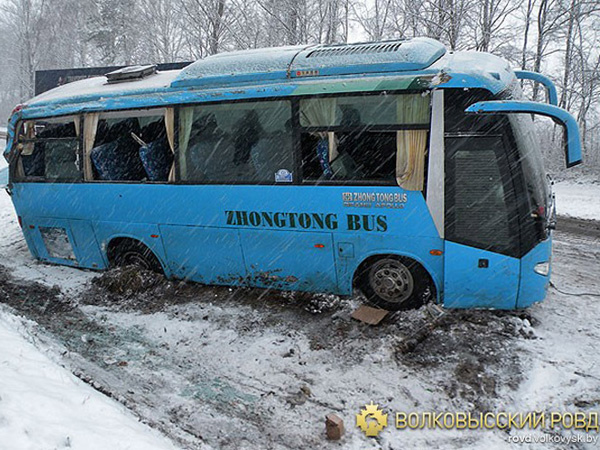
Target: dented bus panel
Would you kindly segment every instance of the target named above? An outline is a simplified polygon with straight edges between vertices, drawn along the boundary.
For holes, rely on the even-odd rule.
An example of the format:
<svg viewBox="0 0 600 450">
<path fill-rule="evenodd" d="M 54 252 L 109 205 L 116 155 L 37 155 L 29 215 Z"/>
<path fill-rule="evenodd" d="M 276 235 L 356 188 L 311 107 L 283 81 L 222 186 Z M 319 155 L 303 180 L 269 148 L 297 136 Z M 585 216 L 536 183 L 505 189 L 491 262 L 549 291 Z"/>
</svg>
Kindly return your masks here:
<svg viewBox="0 0 600 450">
<path fill-rule="evenodd" d="M 10 120 L 6 155 L 10 169 L 9 188 L 31 255 L 45 262 L 102 270 L 116 264 L 137 263 L 171 277 L 204 283 L 351 295 L 355 287 L 361 289 L 372 302 L 386 309 L 404 309 L 432 300 L 450 308 L 523 308 L 544 298 L 550 275 L 552 196 L 532 134 L 533 126 L 526 112 L 548 115 L 567 126 L 566 153 L 569 167 L 582 160 L 576 121 L 560 107 L 520 101 L 517 78 L 541 79 L 511 70 L 503 59 L 477 52 L 447 52 L 440 42 L 424 38 L 405 41 L 288 47 L 227 53 L 207 58 L 178 71 L 142 74 L 134 80 L 108 84 L 105 76 L 73 83 L 45 93 L 16 108 Z"/>
</svg>

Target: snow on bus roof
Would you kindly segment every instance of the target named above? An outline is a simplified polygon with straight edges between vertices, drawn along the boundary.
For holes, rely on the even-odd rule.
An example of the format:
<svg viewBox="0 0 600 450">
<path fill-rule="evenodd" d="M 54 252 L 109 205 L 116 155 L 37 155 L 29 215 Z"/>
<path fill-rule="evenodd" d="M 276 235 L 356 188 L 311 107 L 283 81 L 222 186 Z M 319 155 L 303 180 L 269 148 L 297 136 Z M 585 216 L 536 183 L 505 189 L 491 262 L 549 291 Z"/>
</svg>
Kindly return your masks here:
<svg viewBox="0 0 600 450">
<path fill-rule="evenodd" d="M 163 91 L 169 87 L 174 79 L 179 75 L 180 70 L 172 70 L 170 71 L 158 72 L 143 79 L 109 84 L 105 76 L 95 77 L 69 83 L 50 90 L 35 97 L 25 103 L 28 106 L 34 106 L 40 104 L 45 104 L 60 100 L 74 100 L 91 96 L 112 96 L 118 94 L 126 94 L 149 93 Z"/>
<path fill-rule="evenodd" d="M 268 80 L 282 80 L 305 77 L 333 76 L 390 72 L 400 72 L 424 70 L 440 58 L 447 52 L 445 46 L 438 41 L 428 38 L 415 38 L 406 40 L 395 40 L 363 43 L 296 46 L 233 52 L 214 55 L 198 61 L 184 68 L 171 87 L 194 87 L 237 83 L 241 81 L 253 82 Z"/>
<path fill-rule="evenodd" d="M 108 84 L 106 77 L 96 77 L 71 83 L 51 90 L 29 100 L 25 105 L 37 109 L 50 107 L 54 110 L 60 106 L 103 102 L 111 98 L 120 98 L 120 106 L 129 98 L 162 93 L 165 98 L 183 98 L 181 93 L 194 90 L 199 94 L 236 89 L 240 86 L 287 86 L 288 95 L 306 84 L 332 82 L 336 80 L 363 79 L 391 75 L 395 77 L 406 75 L 415 77 L 443 72 L 448 76 L 442 87 L 482 87 L 496 93 L 505 89 L 514 82 L 515 77 L 506 60 L 487 53 L 473 52 L 447 52 L 442 44 L 430 38 L 412 38 L 414 39 L 354 44 L 293 46 L 225 52 L 202 59 L 181 70 L 158 72 L 140 80 Z"/>
</svg>

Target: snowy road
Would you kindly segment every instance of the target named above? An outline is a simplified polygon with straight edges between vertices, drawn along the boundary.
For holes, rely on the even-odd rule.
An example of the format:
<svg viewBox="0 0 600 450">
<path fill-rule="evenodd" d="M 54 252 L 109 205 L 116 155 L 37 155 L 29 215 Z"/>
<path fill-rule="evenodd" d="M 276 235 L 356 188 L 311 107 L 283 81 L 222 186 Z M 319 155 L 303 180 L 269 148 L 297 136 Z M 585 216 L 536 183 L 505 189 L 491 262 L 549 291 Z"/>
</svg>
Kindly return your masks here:
<svg viewBox="0 0 600 450">
<path fill-rule="evenodd" d="M 427 430 L 400 431 L 389 427 L 375 440 L 367 440 L 354 425 L 354 415 L 371 400 L 392 412 L 500 411 L 515 412 L 544 411 L 597 411 L 600 407 L 600 310 L 597 297 L 564 295 L 551 288 L 547 300 L 523 313 L 503 313 L 487 311 L 450 312 L 414 351 L 404 353 L 399 350 L 402 340 L 429 321 L 425 308 L 392 316 L 375 329 L 349 320 L 349 315 L 359 299 L 341 300 L 332 296 L 306 296 L 247 289 L 235 292 L 230 289 L 179 284 L 151 278 L 135 279 L 137 288 L 129 294 L 114 294 L 124 281 L 132 282 L 131 272 L 108 273 L 92 284 L 93 273 L 38 264 L 28 254 L 11 211 L 0 194 L 0 261 L 0 291 L 4 302 L 42 325 L 22 325 L 27 338 L 86 380 L 114 396 L 157 429 L 167 434 L 182 448 L 198 448 L 205 443 L 216 448 L 340 448 L 339 444 L 327 443 L 323 432 L 325 415 L 333 411 L 345 420 L 347 430 L 341 448 L 520 448 L 519 444 L 507 443 L 507 437 L 529 434 L 529 430 Z M 553 281 L 559 289 L 570 292 L 600 292 L 600 238 L 574 228 L 572 223 L 562 232 L 560 223 L 555 236 Z M 523 448 L 566 448 L 559 444 L 523 444 Z M 578 444 L 571 448 L 596 448 L 588 444 Z"/>
</svg>

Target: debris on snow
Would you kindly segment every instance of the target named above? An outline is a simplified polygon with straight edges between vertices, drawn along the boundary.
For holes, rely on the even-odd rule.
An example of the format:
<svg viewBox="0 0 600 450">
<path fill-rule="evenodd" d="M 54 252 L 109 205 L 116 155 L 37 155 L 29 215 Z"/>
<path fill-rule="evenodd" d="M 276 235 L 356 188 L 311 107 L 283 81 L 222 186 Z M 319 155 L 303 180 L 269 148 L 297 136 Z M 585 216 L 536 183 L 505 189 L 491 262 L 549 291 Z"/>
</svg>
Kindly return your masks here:
<svg viewBox="0 0 600 450">
<path fill-rule="evenodd" d="M 332 440 L 340 440 L 343 435 L 345 431 L 344 424 L 343 420 L 335 414 L 331 413 L 326 416 L 326 431 L 327 439 Z"/>
<path fill-rule="evenodd" d="M 362 305 L 351 314 L 352 318 L 359 321 L 373 326 L 377 325 L 388 315 L 389 311 L 383 309 L 371 307 L 366 305 Z"/>
</svg>

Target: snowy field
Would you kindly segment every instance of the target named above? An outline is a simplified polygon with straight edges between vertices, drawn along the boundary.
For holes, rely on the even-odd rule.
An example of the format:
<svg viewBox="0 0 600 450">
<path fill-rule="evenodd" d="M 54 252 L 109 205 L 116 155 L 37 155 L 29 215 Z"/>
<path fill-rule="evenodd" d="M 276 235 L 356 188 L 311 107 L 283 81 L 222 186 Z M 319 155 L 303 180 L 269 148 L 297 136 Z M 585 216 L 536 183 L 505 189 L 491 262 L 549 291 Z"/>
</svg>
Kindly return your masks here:
<svg viewBox="0 0 600 450">
<path fill-rule="evenodd" d="M 575 180 L 568 180 L 557 182 L 554 186 L 557 202 L 557 214 L 565 216 L 596 220 L 600 220 L 600 178 L 592 179 L 585 179 L 582 183 Z"/>
<path fill-rule="evenodd" d="M 529 430 L 427 430 L 399 431 L 390 426 L 376 439 L 366 439 L 354 425 L 356 412 L 372 400 L 391 412 L 503 411 L 510 412 L 552 411 L 587 412 L 600 410 L 600 310 L 596 297 L 564 295 L 551 288 L 545 302 L 524 312 L 460 311 L 448 312 L 416 348 L 404 351 L 405 338 L 431 323 L 427 308 L 391 315 L 378 327 L 369 327 L 348 318 L 360 299 L 285 294 L 254 289 L 239 290 L 178 283 L 117 270 L 99 277 L 96 273 L 36 263 L 28 254 L 7 195 L 0 193 L 0 299 L 4 304 L 0 314 L 0 447 L 13 449 L 118 449 L 272 448 L 375 448 L 526 449 L 598 448 L 593 444 L 509 444 L 507 437 L 531 434 Z M 600 293 L 600 235 L 562 232 L 560 222 L 555 235 L 553 281 L 561 290 L 573 293 Z M 340 443 L 327 442 L 324 436 L 324 415 L 334 412 L 345 420 L 346 434 Z M 570 430 L 534 431 L 569 437 Z M 559 205 L 569 195 L 557 188 Z M 588 190 L 588 204 L 598 199 Z M 95 387 L 97 391 L 73 376 L 71 372 Z"/>
</svg>

